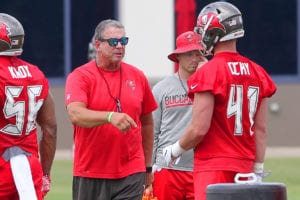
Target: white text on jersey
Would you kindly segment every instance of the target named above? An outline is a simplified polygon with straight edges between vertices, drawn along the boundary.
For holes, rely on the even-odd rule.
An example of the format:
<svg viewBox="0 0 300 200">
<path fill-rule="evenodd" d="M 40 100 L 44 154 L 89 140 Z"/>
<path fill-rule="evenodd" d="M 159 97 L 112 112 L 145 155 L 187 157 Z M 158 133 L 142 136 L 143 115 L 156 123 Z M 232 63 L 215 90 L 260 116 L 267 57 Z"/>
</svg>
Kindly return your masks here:
<svg viewBox="0 0 300 200">
<path fill-rule="evenodd" d="M 250 63 L 236 62 L 228 62 L 227 64 L 231 72 L 231 74 L 236 76 L 243 75 L 250 75 L 249 64 Z"/>
<path fill-rule="evenodd" d="M 8 69 L 13 79 L 14 78 L 23 78 L 32 77 L 32 76 L 29 70 L 27 65 L 20 65 L 22 66 L 15 67 L 9 66 Z"/>
</svg>

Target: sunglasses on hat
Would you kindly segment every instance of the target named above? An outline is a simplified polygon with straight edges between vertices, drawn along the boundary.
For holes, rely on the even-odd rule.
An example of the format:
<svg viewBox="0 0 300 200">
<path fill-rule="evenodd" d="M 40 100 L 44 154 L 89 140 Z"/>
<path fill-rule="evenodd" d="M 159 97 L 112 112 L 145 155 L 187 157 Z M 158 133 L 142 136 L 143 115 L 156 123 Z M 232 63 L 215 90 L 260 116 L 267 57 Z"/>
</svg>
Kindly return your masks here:
<svg viewBox="0 0 300 200">
<path fill-rule="evenodd" d="M 119 41 L 122 46 L 123 46 L 127 45 L 129 38 L 127 37 L 122 37 L 120 38 L 112 38 L 106 39 L 100 38 L 99 41 L 104 42 L 108 42 L 109 45 L 113 47 L 116 47 L 118 45 Z"/>
</svg>

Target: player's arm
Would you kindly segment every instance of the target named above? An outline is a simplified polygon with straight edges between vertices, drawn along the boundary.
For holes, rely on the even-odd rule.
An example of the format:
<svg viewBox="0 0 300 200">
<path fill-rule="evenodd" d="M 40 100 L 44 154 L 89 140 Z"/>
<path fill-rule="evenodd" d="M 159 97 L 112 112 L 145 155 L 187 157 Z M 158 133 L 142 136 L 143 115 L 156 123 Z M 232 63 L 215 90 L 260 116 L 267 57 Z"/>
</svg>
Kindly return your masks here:
<svg viewBox="0 0 300 200">
<path fill-rule="evenodd" d="M 37 122 L 40 127 L 41 127 L 42 135 L 39 147 L 40 155 L 41 162 L 44 175 L 49 175 L 55 154 L 56 149 L 57 131 L 57 124 L 56 120 L 55 111 L 54 101 L 52 96 L 50 92 L 49 93 L 38 113 L 37 116 Z"/>
<path fill-rule="evenodd" d="M 195 147 L 199 143 L 200 143 L 208 131 L 210 126 L 214 108 L 214 97 L 212 93 L 208 92 L 202 92 L 200 93 L 195 93 L 194 98 L 192 112 L 192 119 L 181 139 L 174 144 L 168 146 L 163 149 L 163 155 L 167 164 L 172 167 L 175 163 L 179 161 L 181 155 L 186 151 Z"/>
<path fill-rule="evenodd" d="M 214 108 L 214 97 L 212 93 L 208 92 L 202 92 L 200 93 L 195 93 L 193 104 L 192 113 L 192 119 L 184 134 L 181 139 L 180 138 L 179 144 L 184 150 L 188 150 L 194 148 L 198 143 L 202 141 L 203 137 L 205 136 L 209 129 Z"/>
<path fill-rule="evenodd" d="M 264 163 L 266 144 L 266 134 L 267 136 L 266 125 L 267 111 L 268 101 L 266 97 L 265 99 L 263 99 L 259 108 L 257 111 L 254 122 L 255 137 L 256 143 L 256 158 L 255 162 L 258 163 Z"/>
</svg>

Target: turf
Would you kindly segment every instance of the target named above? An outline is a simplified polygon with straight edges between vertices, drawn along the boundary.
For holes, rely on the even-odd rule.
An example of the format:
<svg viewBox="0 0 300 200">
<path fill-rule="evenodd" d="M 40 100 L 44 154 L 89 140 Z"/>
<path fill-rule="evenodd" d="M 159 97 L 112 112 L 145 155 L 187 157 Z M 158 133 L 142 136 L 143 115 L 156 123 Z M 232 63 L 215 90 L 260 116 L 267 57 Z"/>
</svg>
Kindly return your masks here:
<svg viewBox="0 0 300 200">
<path fill-rule="evenodd" d="M 299 200 L 300 194 L 300 169 L 299 171 L 300 163 L 300 158 L 267 158 L 265 164 L 265 171 L 271 171 L 271 175 L 265 179 L 265 182 L 277 182 L 286 184 L 287 194 L 287 200 Z M 56 160 L 53 165 L 51 177 L 52 177 L 52 183 L 51 190 L 46 197 L 45 200 L 71 200 L 72 198 L 71 192 L 72 182 L 72 160 Z"/>
<path fill-rule="evenodd" d="M 300 163 L 300 159 L 299 157 L 297 158 L 270 158 L 266 160 L 265 164 L 265 168 L 266 170 L 270 170 L 272 172 L 270 176 L 265 179 L 266 182 L 277 182 L 284 183 L 286 186 L 288 200 L 299 200 L 300 194 L 300 169 L 299 171 Z"/>
<path fill-rule="evenodd" d="M 71 200 L 72 198 L 72 161 L 70 160 L 55 160 L 53 164 L 51 175 L 51 188 L 45 199 L 46 200 Z"/>
</svg>

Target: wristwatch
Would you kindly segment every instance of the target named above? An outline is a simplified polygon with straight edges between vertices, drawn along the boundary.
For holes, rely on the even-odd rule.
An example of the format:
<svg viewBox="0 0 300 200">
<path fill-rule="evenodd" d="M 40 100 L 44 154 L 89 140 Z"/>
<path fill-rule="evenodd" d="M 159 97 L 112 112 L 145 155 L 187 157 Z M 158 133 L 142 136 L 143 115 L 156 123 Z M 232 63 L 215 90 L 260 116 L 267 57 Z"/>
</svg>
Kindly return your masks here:
<svg viewBox="0 0 300 200">
<path fill-rule="evenodd" d="M 147 166 L 146 169 L 146 173 L 152 173 L 152 166 Z"/>
</svg>

